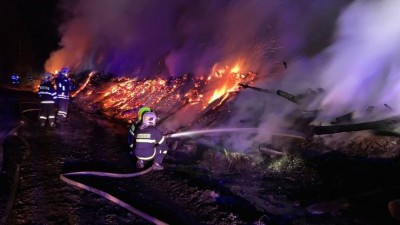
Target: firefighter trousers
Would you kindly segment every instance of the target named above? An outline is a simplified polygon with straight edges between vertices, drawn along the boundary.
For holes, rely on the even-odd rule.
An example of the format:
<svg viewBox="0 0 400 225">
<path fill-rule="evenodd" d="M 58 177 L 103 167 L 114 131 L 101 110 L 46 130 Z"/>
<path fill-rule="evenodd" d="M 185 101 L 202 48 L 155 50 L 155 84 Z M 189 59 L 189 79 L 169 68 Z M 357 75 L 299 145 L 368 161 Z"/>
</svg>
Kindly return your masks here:
<svg viewBox="0 0 400 225">
<path fill-rule="evenodd" d="M 154 162 L 160 164 L 161 164 L 167 152 L 168 151 L 165 151 L 159 150 L 155 148 L 153 149 L 135 149 L 135 151 L 134 152 L 137 158 L 145 161 L 149 161 L 154 159 Z"/>
<path fill-rule="evenodd" d="M 41 103 L 41 108 L 39 116 L 40 123 L 43 124 L 45 123 L 48 118 L 49 124 L 50 124 L 54 123 L 55 119 L 55 104 L 53 103 Z"/>
<path fill-rule="evenodd" d="M 69 100 L 70 99 L 58 99 L 58 107 L 59 105 L 57 116 L 57 121 L 62 122 L 64 122 L 66 119 L 68 110 Z"/>
</svg>

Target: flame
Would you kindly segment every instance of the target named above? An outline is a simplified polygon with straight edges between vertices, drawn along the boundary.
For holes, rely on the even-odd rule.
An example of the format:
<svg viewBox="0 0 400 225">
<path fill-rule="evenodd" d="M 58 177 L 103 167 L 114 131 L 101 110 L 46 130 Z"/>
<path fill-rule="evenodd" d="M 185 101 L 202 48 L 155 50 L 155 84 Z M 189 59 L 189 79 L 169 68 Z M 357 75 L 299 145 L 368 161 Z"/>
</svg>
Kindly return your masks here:
<svg viewBox="0 0 400 225">
<path fill-rule="evenodd" d="M 95 73 L 96 73 L 95 71 L 91 71 L 88 76 L 88 77 L 84 83 L 78 90 L 71 94 L 72 97 L 74 97 L 86 87 Z"/>
<path fill-rule="evenodd" d="M 239 73 L 240 69 L 240 67 L 237 63 L 233 68 L 231 68 L 230 72 L 233 73 Z"/>
<path fill-rule="evenodd" d="M 252 80 L 254 79 L 255 74 L 250 73 L 246 74 L 240 74 L 241 62 L 237 62 L 231 69 L 228 65 L 223 68 L 218 69 L 215 67 L 213 68 L 214 72 L 214 77 L 210 76 L 209 79 L 210 80 L 214 79 L 214 81 L 218 86 L 214 90 L 207 103 L 210 104 L 218 99 L 220 100 L 217 106 L 224 102 L 229 96 L 229 93 L 233 92 L 238 91 L 239 87 L 238 84 L 243 81 L 247 79 Z M 204 104 L 204 108 L 208 107 Z"/>
<path fill-rule="evenodd" d="M 212 103 L 214 101 L 227 93 L 227 87 L 225 84 L 222 88 L 218 89 L 215 90 L 210 99 L 208 102 L 208 104 Z"/>
<path fill-rule="evenodd" d="M 139 80 L 134 78 L 122 77 L 112 79 L 110 82 L 99 87 L 88 85 L 94 73 L 93 71 L 78 91 L 74 93 L 78 101 L 82 100 L 86 107 L 91 108 L 96 108 L 111 117 L 128 121 L 133 120 L 136 116 L 135 110 L 144 105 L 151 107 L 157 112 L 161 112 L 165 114 L 172 113 L 178 109 L 183 110 L 192 110 L 198 112 L 208 109 L 214 109 L 222 104 L 230 97 L 232 92 L 237 92 L 239 89 L 238 83 L 244 83 L 251 84 L 255 77 L 255 73 L 249 72 L 244 74 L 240 73 L 240 67 L 235 65 L 231 68 L 227 66 L 219 69 L 216 65 L 211 74 L 207 76 L 201 75 L 193 77 L 187 75 L 177 78 L 173 78 L 167 79 L 159 77 L 152 79 Z M 212 108 L 207 107 L 212 104 Z M 77 93 L 85 93 L 79 95 Z"/>
</svg>

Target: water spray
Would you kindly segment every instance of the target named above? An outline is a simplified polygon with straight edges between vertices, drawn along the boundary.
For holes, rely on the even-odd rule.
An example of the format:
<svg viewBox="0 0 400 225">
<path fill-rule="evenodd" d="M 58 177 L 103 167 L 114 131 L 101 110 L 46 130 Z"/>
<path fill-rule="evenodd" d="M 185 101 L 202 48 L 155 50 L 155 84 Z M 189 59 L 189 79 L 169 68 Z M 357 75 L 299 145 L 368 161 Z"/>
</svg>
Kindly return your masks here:
<svg viewBox="0 0 400 225">
<path fill-rule="evenodd" d="M 252 133 L 259 132 L 261 128 L 219 128 L 215 129 L 210 129 L 198 130 L 179 132 L 166 135 L 167 138 L 176 138 L 186 136 L 192 136 L 204 134 L 215 133 L 228 133 L 243 132 Z M 270 135 L 275 135 L 291 137 L 300 138 L 304 138 L 304 136 L 298 134 L 294 134 L 282 133 L 274 132 Z"/>
<path fill-rule="evenodd" d="M 255 132 L 259 129 L 257 128 L 220 128 L 216 129 L 208 129 L 200 130 L 188 131 L 180 132 L 169 134 L 166 136 L 169 138 L 175 138 L 185 136 L 191 136 L 203 134 L 212 133 L 223 133 L 242 132 Z"/>
</svg>

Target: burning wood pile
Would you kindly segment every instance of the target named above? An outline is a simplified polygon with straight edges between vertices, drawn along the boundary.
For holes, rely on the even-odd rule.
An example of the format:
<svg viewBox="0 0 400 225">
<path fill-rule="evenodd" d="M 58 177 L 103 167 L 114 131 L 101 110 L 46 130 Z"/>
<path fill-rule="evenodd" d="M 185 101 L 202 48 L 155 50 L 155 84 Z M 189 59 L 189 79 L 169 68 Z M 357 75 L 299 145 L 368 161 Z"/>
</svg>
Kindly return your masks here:
<svg viewBox="0 0 400 225">
<path fill-rule="evenodd" d="M 132 120 L 136 119 L 137 110 L 142 106 L 148 106 L 156 111 L 162 124 L 166 121 L 175 120 L 176 124 L 172 125 L 173 129 L 188 127 L 200 123 L 204 125 L 210 125 L 214 120 L 209 116 L 216 113 L 242 88 L 238 83 L 252 84 L 256 76 L 254 72 L 240 73 L 236 70 L 226 67 L 225 69 L 216 71 L 208 76 L 196 76 L 192 74 L 186 74 L 180 77 L 163 78 L 157 77 L 150 79 L 136 79 L 125 77 L 113 78 L 98 85 L 93 85 L 93 80 L 102 74 L 93 71 L 88 74 L 74 94 L 75 101 L 85 109 L 94 112 L 100 112 L 111 118 L 128 122 Z"/>
</svg>

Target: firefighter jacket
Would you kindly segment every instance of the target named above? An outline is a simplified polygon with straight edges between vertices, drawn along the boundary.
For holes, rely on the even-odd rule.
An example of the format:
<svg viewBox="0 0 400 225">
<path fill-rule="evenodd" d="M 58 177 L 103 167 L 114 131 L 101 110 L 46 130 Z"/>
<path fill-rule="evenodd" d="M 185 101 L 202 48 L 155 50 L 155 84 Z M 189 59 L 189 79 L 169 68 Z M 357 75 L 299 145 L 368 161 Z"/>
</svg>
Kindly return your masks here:
<svg viewBox="0 0 400 225">
<path fill-rule="evenodd" d="M 68 77 L 64 76 L 60 74 L 55 78 L 57 94 L 57 98 L 60 99 L 69 99 L 69 96 L 72 89 L 72 84 Z"/>
<path fill-rule="evenodd" d="M 136 146 L 135 153 L 138 158 L 142 160 L 150 160 L 154 158 L 155 157 L 162 155 L 162 156 L 166 154 L 168 149 L 165 141 L 165 137 L 162 134 L 157 128 L 153 126 L 152 126 L 147 127 L 142 129 L 139 129 L 136 134 Z"/>
<path fill-rule="evenodd" d="M 51 104 L 55 103 L 55 99 L 57 99 L 56 92 L 53 85 L 50 81 L 43 81 L 40 85 L 38 89 L 38 93 L 40 100 L 42 104 Z"/>
</svg>

